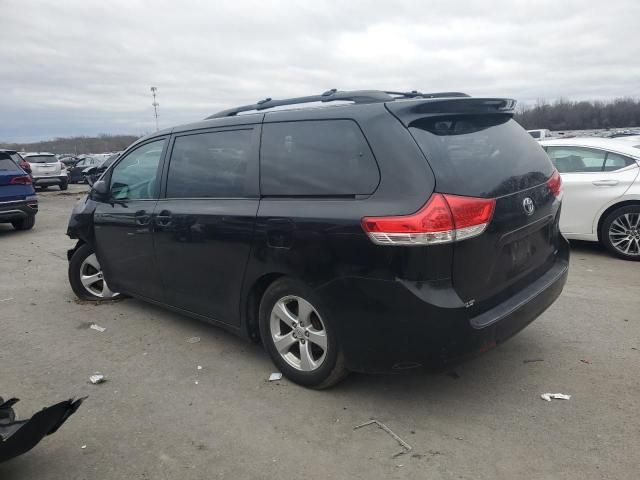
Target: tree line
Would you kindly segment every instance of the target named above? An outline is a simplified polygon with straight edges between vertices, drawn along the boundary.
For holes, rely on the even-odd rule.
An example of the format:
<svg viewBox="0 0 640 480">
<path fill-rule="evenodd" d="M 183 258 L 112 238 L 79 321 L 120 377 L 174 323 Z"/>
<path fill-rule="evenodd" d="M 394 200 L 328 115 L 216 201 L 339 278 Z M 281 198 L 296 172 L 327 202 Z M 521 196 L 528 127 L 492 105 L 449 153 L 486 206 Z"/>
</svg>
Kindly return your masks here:
<svg viewBox="0 0 640 480">
<path fill-rule="evenodd" d="M 28 143 L 6 143 L 2 144 L 2 148 L 14 149 L 18 151 L 35 152 L 49 152 L 59 154 L 64 153 L 80 155 L 80 154 L 101 153 L 120 151 L 124 149 L 140 137 L 133 135 L 113 135 L 103 134 L 95 137 L 82 136 L 65 138 L 58 138 L 51 140 Z"/>
<path fill-rule="evenodd" d="M 560 99 L 551 103 L 541 100 L 530 106 L 524 105 L 519 106 L 514 118 L 526 129 L 572 130 L 640 127 L 640 99 L 626 98 L 620 98 L 610 101 L 571 101 Z M 0 147 L 14 149 L 20 151 L 80 154 L 113 152 L 123 150 L 140 137 L 133 135 L 113 135 L 104 134 L 94 137 L 83 136 L 64 138 L 28 143 L 5 143 Z"/>
<path fill-rule="evenodd" d="M 640 99 L 626 98 L 619 98 L 611 101 L 571 101 L 560 99 L 552 103 L 540 99 L 534 106 L 523 106 L 518 109 L 515 118 L 525 129 L 572 130 L 620 128 L 631 127 L 640 127 Z"/>
</svg>

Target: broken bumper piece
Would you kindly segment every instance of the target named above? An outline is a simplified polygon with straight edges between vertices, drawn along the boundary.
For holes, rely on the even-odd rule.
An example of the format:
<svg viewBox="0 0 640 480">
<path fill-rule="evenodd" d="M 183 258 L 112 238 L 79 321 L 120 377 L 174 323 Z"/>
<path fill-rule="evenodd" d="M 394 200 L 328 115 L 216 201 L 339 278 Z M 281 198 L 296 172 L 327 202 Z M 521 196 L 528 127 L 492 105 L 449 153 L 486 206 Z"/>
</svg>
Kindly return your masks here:
<svg viewBox="0 0 640 480">
<path fill-rule="evenodd" d="M 15 413 L 12 406 L 19 401 L 15 397 L 4 402 L 0 396 L 0 463 L 25 453 L 38 444 L 42 438 L 56 432 L 59 428 L 79 407 L 85 398 L 64 401 L 44 409 L 37 413 L 27 420 L 15 420 Z"/>
</svg>

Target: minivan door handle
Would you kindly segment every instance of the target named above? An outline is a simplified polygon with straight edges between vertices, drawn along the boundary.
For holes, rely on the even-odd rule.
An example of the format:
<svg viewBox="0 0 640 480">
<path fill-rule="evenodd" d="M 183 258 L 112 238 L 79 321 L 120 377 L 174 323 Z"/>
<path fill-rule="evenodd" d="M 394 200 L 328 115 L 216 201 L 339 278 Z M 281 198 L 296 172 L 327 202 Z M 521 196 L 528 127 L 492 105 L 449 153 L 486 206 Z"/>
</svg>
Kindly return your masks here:
<svg viewBox="0 0 640 480">
<path fill-rule="evenodd" d="M 618 184 L 620 182 L 617 180 L 612 179 L 609 179 L 605 180 L 597 180 L 592 182 L 593 185 L 598 186 L 614 186 Z"/>
<path fill-rule="evenodd" d="M 136 225 L 142 226 L 146 226 L 149 225 L 150 221 L 150 216 L 147 211 L 143 210 L 138 210 L 140 211 L 136 211 L 134 216 Z"/>
<path fill-rule="evenodd" d="M 162 210 L 156 217 L 156 223 L 160 226 L 164 227 L 170 225 L 172 220 L 172 215 L 170 211 L 166 210 Z"/>
</svg>

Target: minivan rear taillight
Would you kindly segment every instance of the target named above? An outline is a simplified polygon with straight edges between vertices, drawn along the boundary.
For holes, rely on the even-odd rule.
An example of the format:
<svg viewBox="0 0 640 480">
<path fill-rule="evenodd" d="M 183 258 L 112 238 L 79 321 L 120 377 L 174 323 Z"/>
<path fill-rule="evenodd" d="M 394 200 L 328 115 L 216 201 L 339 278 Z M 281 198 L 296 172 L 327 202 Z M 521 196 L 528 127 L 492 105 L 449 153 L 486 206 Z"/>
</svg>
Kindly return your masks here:
<svg viewBox="0 0 640 480">
<path fill-rule="evenodd" d="M 551 192 L 555 197 L 559 197 L 562 192 L 562 182 L 561 177 L 557 169 L 554 169 L 552 176 L 548 179 L 546 183 L 548 187 Z"/>
<path fill-rule="evenodd" d="M 495 199 L 489 199 L 434 193 L 429 200 L 420 210 L 413 214 L 404 216 L 366 217 L 362 219 L 362 227 L 372 241 L 382 245 L 426 245 L 448 243 L 474 237 L 483 233 L 492 218 L 495 206 Z"/>
<path fill-rule="evenodd" d="M 32 184 L 32 180 L 30 176 L 24 175 L 26 176 L 18 176 L 14 177 L 10 180 L 10 184 L 15 185 L 27 185 Z"/>
</svg>

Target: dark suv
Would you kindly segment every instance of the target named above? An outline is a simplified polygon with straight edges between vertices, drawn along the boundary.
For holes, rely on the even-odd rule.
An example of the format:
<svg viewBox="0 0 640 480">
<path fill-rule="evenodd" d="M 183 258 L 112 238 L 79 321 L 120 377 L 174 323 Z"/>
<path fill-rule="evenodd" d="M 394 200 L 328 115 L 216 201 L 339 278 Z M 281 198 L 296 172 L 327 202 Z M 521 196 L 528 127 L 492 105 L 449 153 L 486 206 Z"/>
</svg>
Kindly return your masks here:
<svg viewBox="0 0 640 480">
<path fill-rule="evenodd" d="M 260 339 L 278 368 L 290 379 L 306 386 L 327 387 L 350 371 L 385 372 L 423 366 L 442 367 L 495 346 L 519 331 L 549 307 L 560 294 L 568 274 L 569 246 L 559 231 L 561 180 L 542 148 L 512 119 L 514 100 L 471 97 L 457 93 L 434 94 L 372 91 L 341 92 L 333 90 L 320 95 L 276 101 L 271 99 L 218 113 L 201 122 L 155 133 L 132 144 L 93 186 L 91 193 L 74 208 L 67 234 L 79 242 L 69 253 L 69 280 L 76 295 L 89 301 L 128 294 L 215 324 L 256 340 Z M 287 105 L 336 102 L 321 108 L 273 109 Z"/>
</svg>

